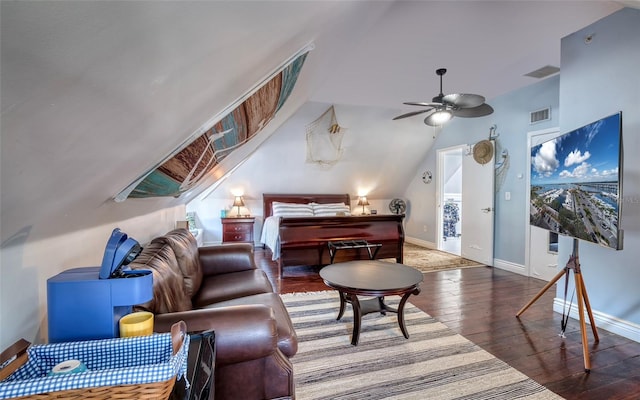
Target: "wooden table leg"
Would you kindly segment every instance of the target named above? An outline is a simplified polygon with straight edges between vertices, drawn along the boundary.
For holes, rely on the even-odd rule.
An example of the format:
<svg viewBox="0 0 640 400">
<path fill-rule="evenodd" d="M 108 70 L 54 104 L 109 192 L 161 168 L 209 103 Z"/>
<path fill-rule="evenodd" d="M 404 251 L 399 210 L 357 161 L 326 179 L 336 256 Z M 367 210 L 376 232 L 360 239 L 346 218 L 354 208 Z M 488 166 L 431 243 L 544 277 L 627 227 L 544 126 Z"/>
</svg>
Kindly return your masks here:
<svg viewBox="0 0 640 400">
<path fill-rule="evenodd" d="M 345 298 L 346 294 L 342 292 L 339 292 L 340 301 L 340 305 L 339 314 L 338 312 L 337 320 L 340 320 L 344 314 L 344 313 L 346 306 L 346 302 Z"/>
<path fill-rule="evenodd" d="M 416 288 L 414 291 L 405 293 L 402 297 L 398 307 L 397 313 L 397 317 L 400 328 L 405 338 L 409 339 L 409 334 L 406 328 L 404 317 L 404 307 L 410 295 L 413 294 L 417 295 L 420 293 L 420 289 Z"/>
<path fill-rule="evenodd" d="M 358 344 L 360 331 L 362 314 L 361 313 L 360 304 L 357 295 L 353 294 L 349 294 L 349 300 L 352 305 L 353 310 L 354 314 L 353 325 L 352 339 L 351 344 L 355 346 Z"/>
</svg>

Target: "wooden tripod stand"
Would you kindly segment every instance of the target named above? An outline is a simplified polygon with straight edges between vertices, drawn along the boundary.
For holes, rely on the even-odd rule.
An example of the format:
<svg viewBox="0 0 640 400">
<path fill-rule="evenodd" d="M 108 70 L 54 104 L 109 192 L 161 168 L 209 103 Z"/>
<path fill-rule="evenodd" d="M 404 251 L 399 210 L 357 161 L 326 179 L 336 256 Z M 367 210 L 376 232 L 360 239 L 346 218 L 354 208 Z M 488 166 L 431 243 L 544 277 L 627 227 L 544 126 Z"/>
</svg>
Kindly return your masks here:
<svg viewBox="0 0 640 400">
<path fill-rule="evenodd" d="M 573 252 L 564 268 L 550 281 L 542 288 L 538 294 L 521 309 L 516 315 L 517 318 L 525 311 L 547 291 L 552 286 L 564 275 L 569 279 L 569 271 L 573 269 L 575 280 L 575 288 L 577 295 L 579 317 L 581 329 L 584 364 L 585 372 L 590 372 L 591 366 L 588 347 L 586 325 L 584 315 L 585 307 L 590 321 L 595 343 L 599 342 L 599 338 L 594 320 L 585 285 L 581 273 L 578 252 L 578 239 L 574 238 L 573 247 Z"/>
</svg>

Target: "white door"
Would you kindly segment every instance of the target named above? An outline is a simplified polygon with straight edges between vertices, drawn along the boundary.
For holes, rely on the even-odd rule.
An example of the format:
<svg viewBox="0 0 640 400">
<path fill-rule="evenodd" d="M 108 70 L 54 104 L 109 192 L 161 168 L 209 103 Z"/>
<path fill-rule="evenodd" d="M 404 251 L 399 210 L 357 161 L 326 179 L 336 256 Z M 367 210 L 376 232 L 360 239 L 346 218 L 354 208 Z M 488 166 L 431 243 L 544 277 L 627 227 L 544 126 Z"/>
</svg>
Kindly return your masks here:
<svg viewBox="0 0 640 400">
<path fill-rule="evenodd" d="M 549 231 L 529 224 L 529 211 L 526 215 L 527 220 L 526 222 L 528 241 L 528 245 L 525 250 L 525 258 L 527 262 L 527 271 L 526 275 L 547 281 L 551 280 L 558 273 L 557 248 L 557 241 L 551 240 L 553 236 Z M 531 148 L 560 134 L 557 128 L 543 130 L 528 133 L 528 152 L 527 183 L 526 187 L 530 188 L 531 170 Z M 526 201 L 530 205 L 530 192 L 527 191 Z"/>
<path fill-rule="evenodd" d="M 461 256 L 465 258 L 479 262 L 486 265 L 493 266 L 494 213 L 494 186 L 495 174 L 494 169 L 495 157 L 485 164 L 481 164 L 474 160 L 472 150 L 468 154 L 464 154 L 462 164 L 462 209 L 461 213 L 462 219 Z"/>
</svg>

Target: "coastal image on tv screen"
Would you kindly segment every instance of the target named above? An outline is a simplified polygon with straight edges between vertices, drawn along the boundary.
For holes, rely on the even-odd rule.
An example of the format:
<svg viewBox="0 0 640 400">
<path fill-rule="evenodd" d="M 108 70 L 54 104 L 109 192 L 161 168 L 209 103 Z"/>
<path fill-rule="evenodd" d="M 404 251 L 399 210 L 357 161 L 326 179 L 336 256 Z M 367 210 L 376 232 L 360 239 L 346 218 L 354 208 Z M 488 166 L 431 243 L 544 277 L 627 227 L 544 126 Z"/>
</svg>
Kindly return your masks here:
<svg viewBox="0 0 640 400">
<path fill-rule="evenodd" d="M 622 158 L 621 153 L 621 113 L 617 113 L 540 144 L 531 149 L 530 223 L 543 229 L 617 249 L 621 249 L 619 225 L 621 187 L 620 176 Z"/>
</svg>

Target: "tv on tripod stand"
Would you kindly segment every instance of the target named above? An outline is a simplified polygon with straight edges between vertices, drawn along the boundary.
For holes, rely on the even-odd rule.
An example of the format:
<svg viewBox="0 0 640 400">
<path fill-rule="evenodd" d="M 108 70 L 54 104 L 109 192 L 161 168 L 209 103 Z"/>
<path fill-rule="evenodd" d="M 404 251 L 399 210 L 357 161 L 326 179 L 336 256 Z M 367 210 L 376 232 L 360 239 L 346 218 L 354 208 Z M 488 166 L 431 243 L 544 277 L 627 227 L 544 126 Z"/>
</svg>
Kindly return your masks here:
<svg viewBox="0 0 640 400">
<path fill-rule="evenodd" d="M 621 211 L 623 154 L 622 149 L 622 113 L 620 112 L 603 118 L 535 146 L 531 148 L 530 224 L 559 234 L 587 241 L 618 250 L 622 249 Z"/>
</svg>

